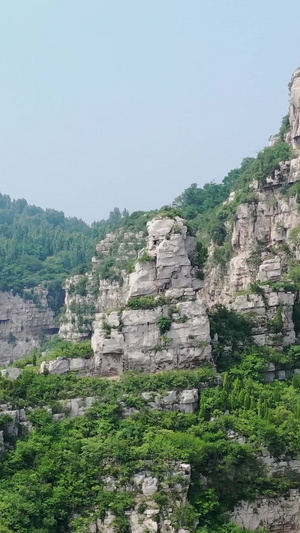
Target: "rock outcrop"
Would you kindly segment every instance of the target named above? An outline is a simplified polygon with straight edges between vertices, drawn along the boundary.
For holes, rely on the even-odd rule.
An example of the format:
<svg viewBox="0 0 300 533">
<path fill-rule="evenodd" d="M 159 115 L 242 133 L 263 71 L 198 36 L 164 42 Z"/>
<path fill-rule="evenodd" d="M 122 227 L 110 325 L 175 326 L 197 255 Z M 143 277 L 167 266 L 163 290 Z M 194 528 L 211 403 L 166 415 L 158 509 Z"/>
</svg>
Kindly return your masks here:
<svg viewBox="0 0 300 533">
<path fill-rule="evenodd" d="M 258 326 L 255 335 L 256 342 L 277 347 L 286 346 L 295 341 L 294 325 L 292 318 L 295 296 L 286 288 L 278 289 L 278 282 L 289 282 L 289 264 L 299 260 L 300 252 L 298 234 L 300 230 L 300 216 L 298 194 L 292 187 L 300 178 L 300 69 L 296 70 L 292 79 L 289 117 L 290 131 L 285 137 L 293 149 L 293 156 L 291 160 L 280 163 L 278 168 L 262 182 L 253 181 L 249 189 L 249 200 L 245 199 L 237 206 L 234 218 L 226 224 L 227 236 L 227 244 L 231 249 L 231 258 L 226 264 L 214 261 L 216 245 L 210 247 L 210 256 L 206 270 L 203 294 L 207 306 L 211 308 L 219 303 L 242 313 L 251 313 L 258 319 Z M 280 315 L 282 329 L 274 334 L 268 326 Z M 227 203 L 236 201 L 238 191 L 231 194 Z M 275 137 L 271 143 L 276 144 L 280 139 Z"/>
<path fill-rule="evenodd" d="M 201 295 L 202 282 L 197 276 L 197 268 L 192 266 L 193 256 L 195 249 L 195 239 L 189 235 L 185 221 L 179 217 L 174 218 L 160 217 L 148 222 L 148 246 L 139 253 L 134 272 L 130 274 L 123 273 L 121 281 L 100 280 L 95 288 L 95 271 L 87 277 L 84 294 L 79 294 L 70 287 L 82 286 L 82 278 L 76 277 L 66 283 L 66 317 L 59 334 L 70 340 L 91 336 L 96 373 L 103 375 L 121 374 L 125 370 L 139 370 L 151 372 L 164 369 L 183 368 L 191 368 L 211 362 L 210 330 L 208 316 Z M 85 309 L 83 315 L 77 312 Z M 90 315 L 93 310 L 93 321 Z"/>
<path fill-rule="evenodd" d="M 253 502 L 243 502 L 235 508 L 230 518 L 236 524 L 246 529 L 255 531 L 263 527 L 272 533 L 291 533 L 299 530 L 300 526 L 300 494 L 298 490 L 291 490 L 289 496 L 283 496 L 275 498 L 262 498 Z"/>
<path fill-rule="evenodd" d="M 300 67 L 293 73 L 290 86 L 290 103 L 289 116 L 290 120 L 291 130 L 288 136 L 288 139 L 291 143 L 294 149 L 299 150 L 300 148 Z"/>
<path fill-rule="evenodd" d="M 45 290 L 37 288 L 36 292 L 39 302 L 39 307 L 31 300 L 23 300 L 19 295 L 14 295 L 8 292 L 0 292 L 0 364 L 5 365 L 23 357 L 35 347 L 39 346 L 39 339 L 41 335 L 50 335 L 59 331 L 55 323 L 53 311 L 48 307 Z"/>
</svg>

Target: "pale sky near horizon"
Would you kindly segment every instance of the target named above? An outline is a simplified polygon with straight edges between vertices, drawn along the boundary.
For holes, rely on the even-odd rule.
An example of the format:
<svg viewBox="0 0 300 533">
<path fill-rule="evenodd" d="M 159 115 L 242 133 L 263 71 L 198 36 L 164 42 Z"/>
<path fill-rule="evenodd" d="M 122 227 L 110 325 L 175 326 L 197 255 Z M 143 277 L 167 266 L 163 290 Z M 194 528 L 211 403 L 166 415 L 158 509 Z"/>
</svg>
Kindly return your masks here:
<svg viewBox="0 0 300 533">
<path fill-rule="evenodd" d="M 270 135 L 278 131 L 282 117 L 288 110 L 288 84 L 293 70 L 300 65 L 300 0 L 7 0 L 1 2 L 0 25 L 0 94 L 1 98 L 0 147 L 0 191 L 15 198 L 24 197 L 29 203 L 64 211 L 67 215 L 82 218 L 88 222 L 105 218 L 115 206 L 130 210 L 153 209 L 169 203 L 192 183 L 202 184 L 214 180 L 218 182 L 245 157 L 254 155 L 266 144 Z"/>
</svg>

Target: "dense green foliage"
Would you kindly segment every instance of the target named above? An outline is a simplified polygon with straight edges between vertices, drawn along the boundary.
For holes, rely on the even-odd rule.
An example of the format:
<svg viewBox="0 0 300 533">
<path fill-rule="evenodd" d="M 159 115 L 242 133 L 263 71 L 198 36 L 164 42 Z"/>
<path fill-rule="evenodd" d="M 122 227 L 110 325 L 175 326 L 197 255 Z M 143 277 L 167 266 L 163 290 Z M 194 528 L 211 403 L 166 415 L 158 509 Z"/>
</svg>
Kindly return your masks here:
<svg viewBox="0 0 300 533">
<path fill-rule="evenodd" d="M 55 334 L 49 341 L 42 343 L 40 348 L 35 349 L 26 357 L 14 363 L 15 367 L 23 368 L 30 364 L 36 365 L 45 360 L 53 360 L 59 358 L 82 358 L 87 359 L 93 356 L 90 340 L 76 343 L 62 340 L 57 336 Z"/>
<path fill-rule="evenodd" d="M 91 267 L 91 258 L 95 250 L 95 244 L 106 236 L 108 232 L 120 227 L 128 229 L 145 228 L 146 221 L 143 217 L 143 212 L 129 214 L 125 209 L 122 215 L 118 207 L 111 212 L 109 218 L 89 225 L 77 218 L 67 218 L 63 213 L 50 209 L 45 210 L 27 203 L 25 199 L 11 200 L 9 196 L 0 194 L 0 290 L 8 290 L 34 300 L 35 292 L 27 290 L 43 283 L 49 290 L 48 303 L 57 313 L 63 302 L 63 294 L 61 287 L 66 277 L 73 273 L 83 273 Z"/>
<path fill-rule="evenodd" d="M 239 532 L 238 528 L 227 523 L 226 513 L 241 499 L 252 499 L 262 495 L 279 495 L 299 486 L 298 476 L 282 477 L 268 477 L 256 456 L 263 444 L 276 457 L 285 454 L 296 458 L 300 452 L 300 380 L 297 375 L 292 382 L 264 384 L 263 377 L 266 361 L 288 360 L 298 362 L 300 354 L 300 347 L 292 347 L 293 354 L 284 356 L 275 351 L 250 348 L 239 364 L 223 375 L 223 384 L 218 385 L 212 369 L 164 372 L 154 375 L 129 373 L 118 383 L 103 379 L 35 374 L 34 369 L 25 369 L 20 379 L 13 382 L 0 378 L 0 402 L 11 402 L 13 407 L 54 405 L 63 398 L 95 395 L 100 400 L 83 417 L 54 422 L 48 412 L 42 409 L 33 411 L 30 417 L 35 429 L 28 436 L 18 439 L 11 449 L 7 451 L 1 465 L 0 498 L 0 531 L 11 533 L 67 533 L 75 512 L 82 516 L 73 522 L 76 532 L 85 533 L 94 513 L 100 518 L 109 507 L 115 513 L 117 531 L 128 531 L 124 511 L 131 508 L 134 494 L 120 490 L 108 493 L 101 478 L 110 475 L 121 486 L 128 482 L 133 474 L 151 464 L 151 471 L 163 481 L 164 472 L 170 461 L 179 460 L 192 464 L 192 481 L 188 504 L 174 520 L 183 527 L 190 527 L 195 518 L 199 520 L 198 531 L 202 533 L 203 529 L 220 533 Z M 149 411 L 139 394 L 146 390 L 162 392 L 197 387 L 205 381 L 211 385 L 202 391 L 199 413 L 191 414 L 163 411 Z M 139 411 L 125 419 L 121 415 L 120 400 L 130 406 L 137 407 Z M 243 445 L 228 437 L 229 429 L 245 436 L 248 442 Z M 169 501 L 162 484 L 156 497 L 161 506 Z M 0 421 L 4 429 L 8 420 L 4 419 Z"/>
</svg>

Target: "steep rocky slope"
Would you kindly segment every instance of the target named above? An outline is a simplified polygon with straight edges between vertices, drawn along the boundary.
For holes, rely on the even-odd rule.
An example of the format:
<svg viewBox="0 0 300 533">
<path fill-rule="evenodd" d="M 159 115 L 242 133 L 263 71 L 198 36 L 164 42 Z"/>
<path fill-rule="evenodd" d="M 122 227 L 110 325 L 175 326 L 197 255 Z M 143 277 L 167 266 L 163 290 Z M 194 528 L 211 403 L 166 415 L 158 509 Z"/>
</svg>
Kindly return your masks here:
<svg viewBox="0 0 300 533">
<path fill-rule="evenodd" d="M 0 292 L 0 365 L 6 365 L 22 357 L 30 352 L 34 347 L 38 346 L 41 339 L 58 332 L 58 328 L 54 318 L 54 313 L 48 306 L 46 298 L 46 292 L 41 288 L 35 289 L 35 294 L 38 298 L 39 305 L 38 306 L 31 300 L 25 300 L 18 295 L 14 295 L 8 292 Z"/>
<path fill-rule="evenodd" d="M 269 176 L 259 181 L 253 181 L 249 184 L 248 191 L 241 203 L 235 203 L 242 191 L 237 190 L 233 192 L 225 203 L 228 209 L 232 203 L 232 215 L 227 218 L 225 243 L 232 256 L 228 262 L 214 260 L 222 251 L 222 247 L 212 243 L 206 268 L 203 295 L 207 306 L 211 308 L 217 304 L 222 304 L 241 313 L 250 313 L 256 317 L 258 321 L 255 337 L 257 344 L 266 345 L 287 346 L 295 341 L 294 323 L 292 317 L 297 291 L 293 285 L 293 271 L 299 258 L 299 242 L 298 235 L 300 231 L 299 195 L 297 185 L 300 178 L 300 157 L 298 156 L 299 134 L 300 71 L 296 70 L 292 78 L 291 87 L 291 99 L 289 115 L 290 132 L 286 134 L 286 139 L 293 149 L 293 159 L 279 163 L 278 168 Z M 274 323 L 277 319 L 278 331 L 274 332 Z M 280 140 L 275 138 L 271 141 L 275 145 Z"/>
<path fill-rule="evenodd" d="M 75 288 L 81 286 L 83 278 L 77 277 L 68 281 L 66 288 L 66 320 L 61 326 L 60 335 L 69 340 L 76 340 L 82 336 L 91 335 L 94 352 L 94 371 L 104 375 L 121 373 L 125 370 L 137 370 L 152 371 L 176 368 L 192 368 L 211 361 L 209 322 L 205 307 L 200 295 L 202 283 L 197 276 L 198 268 L 192 266 L 196 243 L 194 238 L 190 236 L 185 221 L 179 217 L 171 218 L 163 217 L 154 219 L 147 224 L 148 234 L 148 246 L 139 253 L 134 272 L 130 274 L 121 273 L 121 281 L 97 280 L 94 273 L 90 274 L 86 282 L 86 294 L 82 297 Z"/>
</svg>

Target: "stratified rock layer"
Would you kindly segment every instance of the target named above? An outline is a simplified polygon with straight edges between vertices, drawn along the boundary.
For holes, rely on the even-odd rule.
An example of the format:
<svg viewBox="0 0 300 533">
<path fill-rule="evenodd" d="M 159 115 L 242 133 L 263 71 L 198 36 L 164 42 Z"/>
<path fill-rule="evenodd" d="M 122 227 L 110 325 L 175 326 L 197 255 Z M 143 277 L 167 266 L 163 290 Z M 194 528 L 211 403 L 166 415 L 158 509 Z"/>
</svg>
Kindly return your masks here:
<svg viewBox="0 0 300 533">
<path fill-rule="evenodd" d="M 230 517 L 233 522 L 242 527 L 249 530 L 257 530 L 264 527 L 269 531 L 273 533 L 290 533 L 299 531 L 300 527 L 300 495 L 298 490 L 291 490 L 289 495 L 275 498 L 262 498 L 253 502 L 243 502 L 239 505 L 235 507 L 234 511 Z"/>
<path fill-rule="evenodd" d="M 137 370 L 154 372 L 158 370 L 180 368 L 191 368 L 211 362 L 210 332 L 208 316 L 201 295 L 202 282 L 197 278 L 197 270 L 191 263 L 195 248 L 195 239 L 189 235 L 185 221 L 179 217 L 173 218 L 155 218 L 147 224 L 148 234 L 148 246 L 140 252 L 133 274 L 125 275 L 121 283 L 107 280 L 100 280 L 96 298 L 89 288 L 85 296 L 70 294 L 70 285 L 81 281 L 77 278 L 67 282 L 66 289 L 66 321 L 61 327 L 60 334 L 69 340 L 77 340 L 84 336 L 91 335 L 94 354 L 95 371 L 102 375 L 120 374 L 126 370 Z M 94 322 L 89 324 L 91 329 L 82 331 L 77 324 L 90 321 L 88 314 L 83 318 L 73 313 L 74 309 L 91 309 L 92 305 L 95 309 Z M 86 282 L 92 286 L 93 273 Z M 167 327 L 163 328 L 164 321 L 169 322 Z"/>
<path fill-rule="evenodd" d="M 31 299 L 24 301 L 20 296 L 5 292 L 0 292 L 0 364 L 5 365 L 24 356 L 28 353 L 35 347 L 39 345 L 39 338 L 41 334 L 51 334 L 58 331 L 54 319 L 54 313 L 49 309 L 45 295 L 45 291 L 41 290 L 38 293 L 41 304 L 38 308 Z"/>
</svg>

